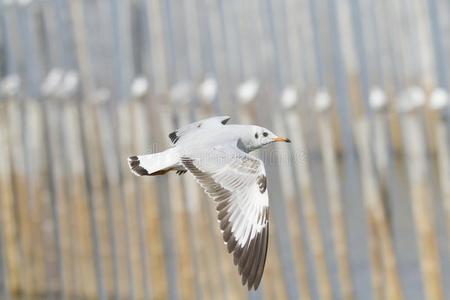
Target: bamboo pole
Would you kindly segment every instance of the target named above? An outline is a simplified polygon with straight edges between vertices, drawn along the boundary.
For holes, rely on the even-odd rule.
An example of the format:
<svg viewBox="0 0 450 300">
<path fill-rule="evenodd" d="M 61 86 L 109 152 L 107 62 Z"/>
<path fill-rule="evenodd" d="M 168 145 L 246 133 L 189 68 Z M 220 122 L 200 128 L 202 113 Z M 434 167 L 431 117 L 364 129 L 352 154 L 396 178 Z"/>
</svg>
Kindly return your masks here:
<svg viewBox="0 0 450 300">
<path fill-rule="evenodd" d="M 65 94 L 63 101 L 59 105 L 60 112 L 58 116 L 59 128 L 59 133 L 61 141 L 62 161 L 66 162 L 61 166 L 64 170 L 63 184 L 66 195 L 66 237 L 67 241 L 65 246 L 67 266 L 69 277 L 67 290 L 70 297 L 74 297 L 81 296 L 84 291 L 84 287 L 80 278 L 83 274 L 84 270 L 82 262 L 84 258 L 80 254 L 80 243 L 84 242 L 81 226 L 84 220 L 80 213 L 79 205 L 83 198 L 79 195 L 78 190 L 82 188 L 80 181 L 80 165 L 82 165 L 78 148 L 79 144 L 77 139 L 76 124 L 76 110 L 73 100 L 73 94 L 75 91 L 66 91 L 70 93 Z M 71 75 L 65 75 L 68 80 Z M 66 79 L 66 88 L 68 83 Z M 73 88 L 78 89 L 75 85 Z"/>
<path fill-rule="evenodd" d="M 49 288 L 48 278 L 50 274 L 48 260 L 49 251 L 45 251 L 48 247 L 44 231 L 44 225 L 46 220 L 45 201 L 46 197 L 45 190 L 46 183 L 45 176 L 42 175 L 44 171 L 45 159 L 44 146 L 42 142 L 43 128 L 42 113 L 41 104 L 37 101 L 27 101 L 26 105 L 28 110 L 27 114 L 28 124 L 26 131 L 29 149 L 26 149 L 28 157 L 36 158 L 28 161 L 31 172 L 29 178 L 31 184 L 29 196 L 30 214 L 29 220 L 30 224 L 30 245 L 31 249 L 30 260 L 32 264 L 32 280 L 37 294 L 44 294 Z"/>
<path fill-rule="evenodd" d="M 95 273 L 96 295 L 101 300 L 106 300 L 106 290 L 104 280 L 104 263 L 101 256 L 99 227 L 97 219 L 97 208 L 95 196 L 95 188 L 92 176 L 91 165 L 92 158 L 89 149 L 89 140 L 92 124 L 87 123 L 90 109 L 86 104 L 84 105 L 77 98 L 77 104 L 78 130 L 83 162 L 84 174 L 83 173 L 84 187 L 84 196 L 87 202 L 88 224 L 90 233 L 90 237 L 92 256 L 92 261 Z M 91 291 L 90 287 L 91 283 L 84 282 L 87 284 L 87 294 Z"/>
<path fill-rule="evenodd" d="M 304 215 L 308 231 L 307 239 L 311 247 L 314 258 L 314 262 L 316 270 L 318 289 L 319 294 L 322 299 L 329 299 L 333 298 L 326 260 L 323 238 L 320 228 L 320 223 L 311 183 L 311 177 L 309 172 L 310 168 L 307 160 L 306 159 L 302 161 L 302 165 L 296 169 L 298 173 L 298 184 L 302 192 Z M 284 117 L 288 119 L 289 132 L 295 142 L 297 149 L 303 149 L 300 151 L 306 151 L 305 143 L 303 138 L 301 125 L 295 114 L 285 114 Z"/>
<path fill-rule="evenodd" d="M 377 260 L 372 262 L 375 268 L 379 268 L 375 264 L 379 264 L 380 272 L 380 291 L 375 291 L 376 299 L 403 299 L 398 272 L 396 266 L 396 260 L 392 240 L 381 197 L 378 184 L 374 175 L 373 164 L 371 158 L 369 125 L 366 120 L 360 120 L 357 124 L 357 130 L 356 130 L 358 141 L 359 151 L 361 155 L 361 172 L 363 180 L 363 186 L 369 222 L 369 228 L 371 233 L 371 248 L 376 250 Z"/>
<path fill-rule="evenodd" d="M 145 197 L 144 193 L 151 193 L 143 187 L 138 178 L 134 178 L 135 200 L 135 204 L 138 226 L 139 250 L 139 255 L 141 262 L 141 278 L 143 293 L 143 300 L 150 300 L 152 293 L 151 274 L 150 269 L 148 240 L 146 234 L 146 230 L 148 226 L 145 219 L 145 205 L 143 201 Z M 130 103 L 131 135 L 131 146 L 134 153 L 139 153 L 140 150 L 147 148 L 147 128 L 144 115 L 145 109 L 143 101 L 148 95 L 148 81 L 144 78 L 140 77 L 133 80 L 131 88 L 131 94 L 134 101 Z"/>
<path fill-rule="evenodd" d="M 4 248 L 4 244 L 5 242 L 3 233 L 3 229 L 4 227 L 2 215 L 0 213 L 0 295 L 3 299 L 8 300 L 12 299 L 11 298 L 10 294 L 9 287 L 8 275 L 6 271 L 6 266 Z M 2 192 L 2 186 L 0 182 L 0 192 Z M 2 207 L 2 203 L 0 200 L 0 207 Z M 0 180 L 2 180 L 1 177 L 0 175 Z"/>
<path fill-rule="evenodd" d="M 378 300 L 383 298 L 383 294 L 384 280 L 382 266 L 382 257 L 381 250 L 379 246 L 380 242 L 377 230 L 377 224 L 374 218 L 374 214 L 371 210 L 375 206 L 373 202 L 376 200 L 375 192 L 371 176 L 370 177 L 362 181 L 363 187 L 363 193 L 365 197 L 365 200 L 368 217 L 369 241 L 370 260 L 372 271 L 372 278 L 373 298 Z M 365 151 L 367 146 L 364 142 L 365 142 L 363 135 L 365 132 L 360 133 L 363 129 L 357 128 L 357 144 L 359 152 L 365 157 L 361 157 L 361 169 L 362 177 L 366 176 L 370 176 L 368 162 L 367 163 L 368 155 Z"/>
<path fill-rule="evenodd" d="M 433 124 L 433 129 L 435 136 L 437 156 L 437 163 L 438 167 L 440 191 L 447 219 L 447 227 L 450 231 L 450 151 L 448 143 L 448 114 L 449 98 L 448 93 L 444 90 L 439 88 L 434 90 L 431 96 L 429 106 L 437 115 L 437 120 Z"/>
<path fill-rule="evenodd" d="M 92 275 L 91 269 L 89 232 L 87 221 L 87 207 L 83 177 L 85 168 L 83 162 L 80 139 L 76 98 L 74 95 L 70 95 L 67 102 L 63 104 L 63 111 L 60 118 L 65 121 L 61 129 L 65 129 L 63 141 L 67 146 L 65 148 L 67 161 L 66 162 L 68 174 L 66 180 L 70 183 L 67 190 L 69 202 L 67 208 L 72 216 L 68 218 L 69 234 L 71 235 L 69 249 L 69 261 L 71 261 L 71 273 L 73 290 L 70 296 L 79 297 L 87 297 L 91 295 L 88 287 L 92 285 L 86 281 L 95 281 Z"/>
<path fill-rule="evenodd" d="M 148 228 L 146 232 L 146 237 L 149 242 L 149 263 L 152 268 L 159 275 L 152 278 L 152 294 L 154 298 L 167 298 L 169 286 L 167 280 L 166 253 L 165 251 L 163 223 L 161 219 L 158 196 L 161 192 L 158 190 L 166 188 L 165 186 L 158 186 L 158 179 L 152 178 L 138 178 L 137 180 L 141 181 L 144 188 L 144 195 L 145 215 L 148 220 Z M 149 152 L 156 152 L 161 150 L 155 142 L 156 138 L 154 137 L 156 134 L 155 129 L 152 125 L 152 114 L 154 104 L 152 100 L 151 95 L 147 95 L 142 105 L 143 109 L 142 113 L 145 121 L 144 125 L 145 129 L 142 133 L 142 137 L 144 144 L 144 148 L 140 148 L 138 153 L 141 153 L 142 149 L 150 149 Z"/>
<path fill-rule="evenodd" d="M 20 128 L 22 143 L 22 151 L 21 158 L 24 175 L 26 178 L 26 191 L 27 203 L 21 203 L 26 214 L 25 215 L 24 246 L 25 255 L 29 270 L 27 276 L 27 284 L 28 298 L 43 292 L 39 290 L 38 279 L 42 275 L 36 272 L 39 269 L 36 267 L 38 263 L 37 252 L 39 252 L 39 244 L 40 240 L 39 235 L 40 227 L 38 226 L 39 218 L 36 201 L 37 183 L 39 175 L 37 171 L 38 165 L 32 158 L 39 157 L 39 152 L 36 151 L 37 145 L 37 141 L 41 141 L 38 133 L 40 126 L 36 126 L 38 121 L 36 118 L 37 110 L 39 110 L 39 103 L 33 99 L 23 99 L 20 103 Z"/>
<path fill-rule="evenodd" d="M 93 112 L 91 116 L 95 123 L 93 134 L 99 138 L 92 141 L 94 146 L 98 151 L 95 164 L 97 176 L 98 196 L 102 200 L 105 211 L 105 217 L 107 236 L 105 243 L 108 245 L 107 263 L 108 269 L 107 273 L 112 275 L 111 282 L 108 279 L 109 291 L 116 300 L 126 295 L 123 288 L 128 283 L 127 276 L 123 276 L 128 274 L 126 267 L 123 267 L 123 262 L 122 257 L 128 258 L 127 254 L 124 248 L 121 232 L 118 228 L 122 227 L 123 217 L 117 212 L 121 210 L 118 197 L 119 193 L 117 188 L 118 184 L 116 180 L 117 176 L 117 170 L 112 162 L 118 159 L 110 149 L 114 149 L 114 145 L 112 141 L 112 131 L 111 124 L 106 116 L 108 113 L 105 102 L 109 99 L 98 99 L 92 105 Z"/>
<path fill-rule="evenodd" d="M 0 214 L 0 296 L 6 300 L 10 300 L 9 284 L 8 275 L 6 268 L 6 262 L 5 258 L 6 258 L 4 246 L 5 242 L 3 230 L 4 229 L 3 218 L 2 214 Z M 3 211 L 3 203 L 2 199 L 4 194 L 3 193 L 4 188 L 3 185 L 3 173 L 1 169 L 1 164 L 0 167 L 0 195 L 2 195 L 0 198 L 0 207 Z M 1 128 L 0 131 L 0 145 L 2 145 L 3 140 L 2 142 Z M 2 109 L 3 103 L 0 102 L 0 110 Z M 0 159 L 2 159 L 2 154 L 0 151 Z"/>
<path fill-rule="evenodd" d="M 372 140 L 374 151 L 374 170 L 370 171 L 373 167 L 370 165 L 364 169 L 369 169 L 372 183 L 376 183 L 376 192 L 375 194 L 377 201 L 374 206 L 374 216 L 380 219 L 376 219 L 381 245 L 385 283 L 384 297 L 389 296 L 397 299 L 404 297 L 402 291 L 397 268 L 394 248 L 392 239 L 391 216 L 388 188 L 388 183 L 389 177 L 388 173 L 389 167 L 389 161 L 387 129 L 388 121 L 386 115 L 386 110 L 387 102 L 384 94 L 381 89 L 372 89 L 369 101 L 372 110 L 374 110 L 374 116 L 372 122 L 373 129 L 365 128 L 370 125 L 362 125 L 363 136 L 359 139 L 367 146 L 369 141 L 364 142 L 361 138 L 367 138 L 372 132 L 373 136 Z M 371 157 L 371 153 L 370 149 L 363 149 L 368 161 Z M 376 171 L 378 177 L 374 176 Z"/>
<path fill-rule="evenodd" d="M 76 204 L 80 199 L 76 198 L 77 179 L 74 173 L 76 168 L 73 167 L 73 161 L 77 159 L 72 155 L 76 144 L 76 139 L 73 130 L 73 104 L 69 102 L 70 98 L 67 94 L 66 96 L 58 105 L 57 121 L 58 125 L 57 128 L 59 137 L 61 144 L 60 160 L 64 162 L 61 167 L 63 172 L 61 180 L 62 189 L 64 190 L 65 206 L 65 210 L 63 218 L 65 225 L 64 232 L 65 230 L 63 245 L 66 258 L 67 278 L 67 292 L 69 296 L 74 296 L 81 292 L 82 288 L 79 284 L 78 274 L 80 269 L 78 265 L 79 259 L 77 251 L 77 245 L 80 241 L 80 232 L 77 217 L 77 208 Z"/>
<path fill-rule="evenodd" d="M 305 197 L 312 196 L 312 185 L 305 188 L 302 184 L 303 176 L 310 177 L 308 165 L 305 165 L 304 157 L 306 152 L 303 137 L 303 131 L 298 115 L 298 97 L 296 88 L 288 86 L 284 89 L 281 95 L 280 101 L 283 108 L 282 112 L 274 116 L 275 132 L 285 132 L 288 137 L 293 140 L 293 146 L 288 149 L 284 149 L 278 157 L 283 189 L 289 197 L 287 203 L 290 206 L 288 212 L 292 230 L 291 239 L 298 251 L 294 252 L 297 267 L 299 271 L 299 291 L 301 299 L 311 299 L 311 284 L 312 278 L 308 277 L 307 261 L 305 241 L 306 231 L 307 228 L 301 220 L 305 215 Z"/>
<path fill-rule="evenodd" d="M 6 300 L 10 300 L 11 298 L 10 284 L 8 263 L 7 232 L 7 226 L 5 218 L 5 213 L 9 197 L 7 189 L 7 179 L 6 164 L 1 162 L 6 161 L 6 154 L 4 150 L 7 148 L 7 137 L 5 129 L 6 125 L 6 120 L 1 117 L 0 124 L 0 273 L 0 295 Z M 6 99 L 0 99 L 0 114 L 3 115 L 6 108 Z M 7 98 L 7 95 L 4 94 L 4 79 L 1 83 L 2 90 L 0 96 Z"/>
<path fill-rule="evenodd" d="M 7 118 L 9 133 L 10 161 L 12 169 L 13 180 L 13 184 L 16 188 L 14 199 L 14 211 L 15 221 L 14 225 L 17 231 L 18 253 L 22 262 L 20 273 L 21 279 L 23 283 L 22 290 L 17 291 L 27 297 L 33 294 L 33 287 L 32 272 L 30 256 L 30 215 L 28 203 L 29 203 L 29 179 L 26 165 L 24 161 L 25 156 L 24 137 L 24 117 L 22 108 L 24 100 L 22 97 L 11 97 L 7 107 Z"/>
<path fill-rule="evenodd" d="M 445 54 L 445 48 L 443 47 L 442 30 L 443 29 L 440 25 L 439 1 L 435 0 L 427 0 L 427 5 L 431 30 L 431 35 L 433 46 L 433 52 L 435 59 L 435 65 L 438 85 L 442 87 L 448 87 L 449 83 L 449 76 L 447 67 L 449 62 L 448 58 Z"/>
<path fill-rule="evenodd" d="M 129 201 L 126 199 L 134 199 L 136 190 L 133 181 L 135 179 L 129 169 L 126 159 L 131 151 L 132 142 L 131 137 L 132 123 L 130 117 L 130 103 L 120 105 L 116 103 L 114 108 L 117 115 L 116 122 L 113 122 L 113 128 L 117 133 L 115 140 L 117 151 L 116 157 L 117 161 L 118 177 L 118 184 L 122 187 L 123 199 L 123 207 L 125 207 L 128 214 L 125 217 L 125 223 L 126 227 L 124 229 L 126 233 L 125 238 L 127 238 L 131 246 L 127 251 L 129 256 L 130 272 L 131 273 L 129 297 L 133 299 L 141 297 L 140 293 L 143 289 L 138 286 L 141 274 L 140 269 L 141 264 L 139 261 L 138 220 L 136 206 L 136 201 Z M 114 117 L 114 112 L 110 114 Z"/>
<path fill-rule="evenodd" d="M 107 208 L 112 216 L 114 233 L 116 240 L 117 254 L 120 258 L 117 268 L 120 273 L 113 276 L 118 276 L 119 283 L 121 284 L 119 297 L 129 297 L 133 299 L 136 297 L 135 292 L 135 267 L 132 260 L 134 247 L 133 234 L 134 233 L 132 225 L 134 219 L 132 216 L 133 209 L 131 208 L 132 202 L 125 200 L 134 198 L 130 193 L 131 184 L 125 184 L 125 177 L 122 177 L 120 168 L 124 161 L 120 156 L 122 144 L 128 144 L 122 140 L 122 133 L 118 133 L 119 130 L 127 130 L 128 124 L 121 125 L 123 116 L 122 110 L 109 96 L 109 92 L 107 97 L 97 104 L 96 120 L 99 131 L 97 135 L 103 139 L 103 154 L 101 159 L 104 159 L 105 174 L 112 202 L 112 206 Z"/>
<path fill-rule="evenodd" d="M 33 250 L 33 246 L 31 243 L 31 233 L 33 226 L 30 216 L 30 200 L 31 198 L 30 193 L 31 189 L 29 161 L 26 151 L 28 144 L 26 138 L 27 128 L 27 116 L 24 107 L 29 103 L 25 97 L 20 96 L 11 99 L 10 108 L 8 113 L 11 131 L 14 137 L 11 141 L 13 144 L 13 154 L 16 171 L 17 184 L 19 188 L 18 196 L 15 200 L 20 217 L 21 225 L 21 238 L 23 261 L 23 272 L 24 288 L 23 292 L 26 298 L 36 293 L 33 283 L 33 271 L 31 261 L 31 253 Z"/>
<path fill-rule="evenodd" d="M 14 108 L 18 99 L 13 95 L 5 104 L 2 117 L 4 121 L 3 127 L 5 138 L 5 166 L 8 178 L 7 183 L 6 200 L 4 220 L 7 227 L 5 228 L 6 240 L 10 239 L 6 251 L 8 251 L 9 268 L 11 288 L 13 294 L 18 293 L 23 293 L 26 289 L 26 273 L 27 267 L 24 260 L 23 232 L 24 220 L 21 208 L 21 204 L 26 201 L 22 192 L 20 167 L 18 169 L 16 158 L 16 140 L 20 133 L 16 131 L 14 124 Z"/>
<path fill-rule="evenodd" d="M 57 86 L 61 84 L 62 74 L 60 70 L 54 69 L 49 73 L 42 86 L 43 99 L 41 99 L 41 105 L 43 121 L 43 127 L 44 131 L 43 138 L 45 146 L 46 160 L 46 167 L 49 203 L 50 207 L 55 255 L 51 262 L 57 271 L 57 281 L 53 278 L 49 293 L 58 294 L 63 300 L 67 298 L 64 264 L 62 250 L 61 224 L 60 213 L 61 201 L 60 203 L 61 191 L 57 183 L 58 179 L 57 167 L 54 163 L 55 150 L 56 145 L 59 145 L 59 141 L 54 143 L 53 139 L 58 137 L 53 135 L 54 122 L 49 102 L 53 99 Z M 58 292 L 58 287 L 60 290 L 60 295 Z"/>
<path fill-rule="evenodd" d="M 374 110 L 373 121 L 373 150 L 375 170 L 376 170 L 382 203 L 385 214 L 386 220 L 390 229 L 391 225 L 391 212 L 389 200 L 389 189 L 388 185 L 389 177 L 389 142 L 387 134 L 388 130 L 387 105 L 387 100 L 383 90 L 377 88 L 373 88 L 370 94 L 369 101 L 372 110 Z"/>
<path fill-rule="evenodd" d="M 405 152 L 408 169 L 408 177 L 410 189 L 414 220 L 420 253 L 420 262 L 425 293 L 427 299 L 444 299 L 441 281 L 441 266 L 438 252 L 436 232 L 434 227 L 427 180 L 427 173 L 425 153 L 425 143 L 423 127 L 419 120 L 418 111 L 424 105 L 424 93 L 419 89 L 412 89 L 402 95 L 398 109 L 402 114 L 401 124 L 403 135 L 403 141 L 405 145 Z"/>
<path fill-rule="evenodd" d="M 168 178 L 164 176 L 156 176 L 155 180 L 158 187 L 157 194 L 158 209 L 165 261 L 167 292 L 166 298 L 171 299 L 177 299 L 179 294 L 179 284 L 177 278 L 178 271 L 177 264 L 177 251 L 175 235 L 173 227 L 171 190 L 171 186 Z M 147 112 L 149 116 L 151 132 L 151 142 L 155 145 L 154 152 L 161 151 L 167 147 L 167 133 L 170 129 L 168 123 L 170 119 L 167 112 L 161 104 L 168 101 L 165 95 L 151 100 L 147 106 Z"/>
<path fill-rule="evenodd" d="M 349 259 L 350 257 L 348 249 L 347 231 L 346 226 L 340 187 L 335 145 L 335 138 L 333 134 L 333 130 L 331 124 L 330 108 L 331 102 L 330 96 L 325 92 L 320 92 L 316 98 L 316 109 L 319 113 L 318 120 L 318 124 L 321 153 L 324 166 L 325 180 L 330 213 L 331 217 L 332 232 L 334 245 L 337 261 L 340 286 L 342 297 L 344 299 L 353 299 L 353 290 L 350 266 Z"/>
<path fill-rule="evenodd" d="M 160 76 L 152 78 L 152 86 L 156 93 L 155 97 L 149 98 L 147 105 L 147 111 L 150 118 L 151 132 L 150 139 L 154 146 L 153 152 L 161 151 L 165 148 L 168 134 L 172 128 L 169 124 L 170 117 L 166 109 L 162 104 L 168 102 L 167 91 L 171 82 L 178 78 L 176 61 L 174 61 L 179 59 L 174 55 L 175 50 L 173 46 L 174 38 L 172 28 L 172 24 L 171 1 L 150 1 L 147 6 L 150 32 L 152 47 L 152 70 L 151 74 L 157 74 Z M 173 227 L 171 195 L 170 191 L 172 187 L 167 177 L 163 176 L 159 176 L 155 178 L 155 182 L 158 187 L 157 192 L 157 204 L 158 212 L 162 217 L 160 220 L 160 226 L 163 243 L 163 249 L 165 252 L 165 264 L 167 291 L 166 298 L 174 299 L 179 297 L 179 284 L 177 276 L 178 271 L 177 260 L 177 246 Z"/>
</svg>

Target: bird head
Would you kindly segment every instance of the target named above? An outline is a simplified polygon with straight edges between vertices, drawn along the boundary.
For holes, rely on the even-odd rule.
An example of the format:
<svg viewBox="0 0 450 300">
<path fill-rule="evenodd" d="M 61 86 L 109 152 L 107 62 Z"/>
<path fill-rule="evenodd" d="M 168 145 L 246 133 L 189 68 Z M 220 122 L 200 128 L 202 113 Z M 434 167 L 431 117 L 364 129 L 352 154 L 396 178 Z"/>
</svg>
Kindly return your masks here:
<svg viewBox="0 0 450 300">
<path fill-rule="evenodd" d="M 258 149 L 275 142 L 285 142 L 289 143 L 291 142 L 288 138 L 279 136 L 267 129 L 259 126 L 250 126 L 250 130 L 242 140 L 247 149 L 251 151 Z"/>
</svg>

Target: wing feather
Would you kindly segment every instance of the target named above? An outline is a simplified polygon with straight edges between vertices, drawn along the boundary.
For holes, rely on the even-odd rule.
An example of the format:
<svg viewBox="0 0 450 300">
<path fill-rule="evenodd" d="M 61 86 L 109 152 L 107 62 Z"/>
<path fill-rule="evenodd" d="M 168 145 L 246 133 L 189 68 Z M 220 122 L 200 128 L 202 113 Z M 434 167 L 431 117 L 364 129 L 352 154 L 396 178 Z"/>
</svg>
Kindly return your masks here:
<svg viewBox="0 0 450 300">
<path fill-rule="evenodd" d="M 241 276 L 242 284 L 247 285 L 249 290 L 253 288 L 257 289 L 260 283 L 264 269 L 266 259 L 268 242 L 268 196 L 265 170 L 262 161 L 243 152 L 234 146 L 222 147 L 203 152 L 181 157 L 182 164 L 193 174 L 208 196 L 215 201 L 219 224 L 228 252 L 232 253 L 234 264 L 238 266 L 238 271 Z"/>
<path fill-rule="evenodd" d="M 194 131 L 201 128 L 208 128 L 225 125 L 229 120 L 231 118 L 228 116 L 215 116 L 217 117 L 213 117 L 196 122 L 189 124 L 174 131 L 169 134 L 169 137 L 173 145 L 174 144 L 175 145 L 181 137 L 185 136 L 193 131 Z"/>
</svg>

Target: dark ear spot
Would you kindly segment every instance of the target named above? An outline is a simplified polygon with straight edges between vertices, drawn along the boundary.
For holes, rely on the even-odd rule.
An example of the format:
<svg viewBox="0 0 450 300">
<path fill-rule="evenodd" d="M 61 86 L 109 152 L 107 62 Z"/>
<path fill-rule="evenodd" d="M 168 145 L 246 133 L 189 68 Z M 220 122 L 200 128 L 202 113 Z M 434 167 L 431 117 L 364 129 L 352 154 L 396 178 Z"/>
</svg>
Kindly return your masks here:
<svg viewBox="0 0 450 300">
<path fill-rule="evenodd" d="M 267 187 L 267 179 L 265 175 L 259 175 L 257 178 L 257 182 L 259 189 L 260 193 L 262 194 L 266 191 Z"/>
<path fill-rule="evenodd" d="M 259 136 L 258 133 L 255 133 L 255 137 L 257 140 Z"/>
<path fill-rule="evenodd" d="M 266 137 L 268 136 L 268 133 L 267 132 L 263 132 L 263 136 Z"/>
</svg>

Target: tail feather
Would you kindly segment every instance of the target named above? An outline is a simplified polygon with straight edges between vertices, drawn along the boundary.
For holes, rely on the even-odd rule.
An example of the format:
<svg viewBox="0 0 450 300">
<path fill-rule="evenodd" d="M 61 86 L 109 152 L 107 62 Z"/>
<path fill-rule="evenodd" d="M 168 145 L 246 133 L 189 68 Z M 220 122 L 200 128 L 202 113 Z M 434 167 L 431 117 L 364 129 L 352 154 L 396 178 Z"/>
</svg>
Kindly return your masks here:
<svg viewBox="0 0 450 300">
<path fill-rule="evenodd" d="M 128 163 L 130 168 L 133 173 L 139 176 L 149 176 L 152 174 L 149 174 L 147 170 L 140 165 L 140 160 L 138 156 L 132 156 L 128 158 Z"/>
<path fill-rule="evenodd" d="M 178 170 L 177 165 L 178 167 L 179 163 L 175 152 L 174 152 L 172 148 L 162 152 L 147 155 L 133 156 L 128 157 L 128 163 L 131 170 L 135 175 L 142 176 L 148 176 L 161 175 L 166 173 L 172 170 Z"/>
</svg>

